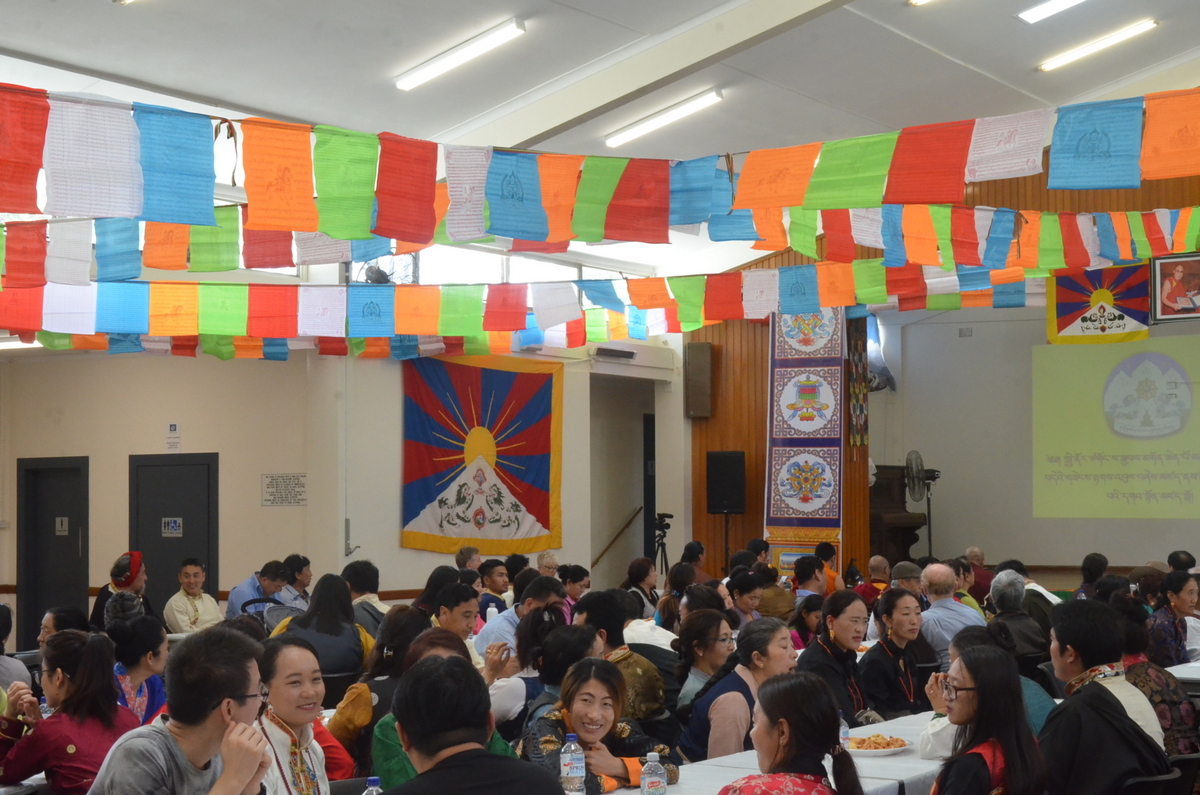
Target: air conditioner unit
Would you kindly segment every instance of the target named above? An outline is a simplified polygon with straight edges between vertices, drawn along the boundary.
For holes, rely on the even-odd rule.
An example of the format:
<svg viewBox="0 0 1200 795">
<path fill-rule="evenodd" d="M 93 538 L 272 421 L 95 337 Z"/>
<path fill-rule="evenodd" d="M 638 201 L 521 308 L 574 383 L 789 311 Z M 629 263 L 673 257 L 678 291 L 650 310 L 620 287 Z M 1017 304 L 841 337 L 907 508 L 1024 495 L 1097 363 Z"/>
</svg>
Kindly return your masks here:
<svg viewBox="0 0 1200 795">
<path fill-rule="evenodd" d="M 608 359 L 616 361 L 628 361 L 636 359 L 638 355 L 637 351 L 621 348 L 612 347 L 604 345 L 598 345 L 593 350 L 593 356 L 599 359 Z"/>
</svg>

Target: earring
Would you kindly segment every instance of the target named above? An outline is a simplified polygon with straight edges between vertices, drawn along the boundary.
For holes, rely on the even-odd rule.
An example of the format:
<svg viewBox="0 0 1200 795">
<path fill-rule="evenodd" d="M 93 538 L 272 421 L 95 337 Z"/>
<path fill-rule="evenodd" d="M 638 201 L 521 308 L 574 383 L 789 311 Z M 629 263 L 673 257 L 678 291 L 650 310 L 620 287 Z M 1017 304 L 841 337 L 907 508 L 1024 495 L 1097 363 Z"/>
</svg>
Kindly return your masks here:
<svg viewBox="0 0 1200 795">
<path fill-rule="evenodd" d="M 836 641 L 836 633 L 834 629 L 830 627 L 830 638 L 832 641 Z"/>
</svg>

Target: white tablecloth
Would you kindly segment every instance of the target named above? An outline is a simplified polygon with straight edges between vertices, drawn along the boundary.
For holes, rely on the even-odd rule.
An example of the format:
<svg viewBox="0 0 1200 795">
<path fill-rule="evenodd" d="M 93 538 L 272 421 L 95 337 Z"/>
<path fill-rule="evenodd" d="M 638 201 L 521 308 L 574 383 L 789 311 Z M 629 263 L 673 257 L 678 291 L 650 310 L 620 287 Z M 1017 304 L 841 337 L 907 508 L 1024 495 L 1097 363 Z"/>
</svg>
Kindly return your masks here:
<svg viewBox="0 0 1200 795">
<path fill-rule="evenodd" d="M 1193 662 L 1166 668 L 1182 683 L 1200 683 L 1200 662 Z"/>
</svg>

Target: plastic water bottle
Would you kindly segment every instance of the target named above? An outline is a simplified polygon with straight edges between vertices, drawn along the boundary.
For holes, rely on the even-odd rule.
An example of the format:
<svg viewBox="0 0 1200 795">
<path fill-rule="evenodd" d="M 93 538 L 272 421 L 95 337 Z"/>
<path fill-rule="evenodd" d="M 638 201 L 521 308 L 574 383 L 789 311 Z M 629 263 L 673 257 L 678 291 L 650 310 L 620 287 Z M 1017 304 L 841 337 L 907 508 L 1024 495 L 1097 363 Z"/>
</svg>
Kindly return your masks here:
<svg viewBox="0 0 1200 795">
<path fill-rule="evenodd" d="M 840 745 L 844 749 L 848 749 L 850 736 L 848 724 L 844 718 L 843 713 L 840 709 L 838 713 L 839 719 Z"/>
<path fill-rule="evenodd" d="M 381 795 L 382 791 L 381 784 L 381 779 L 378 777 L 367 777 L 367 788 L 362 795 Z"/>
<path fill-rule="evenodd" d="M 568 734 L 560 752 L 560 782 L 566 795 L 583 795 L 585 787 L 585 756 L 576 734 Z"/>
<path fill-rule="evenodd" d="M 666 795 L 668 782 L 666 771 L 660 763 L 658 754 L 650 751 L 647 755 L 647 761 L 642 769 L 640 778 L 642 795 Z"/>
<path fill-rule="evenodd" d="M 489 623 L 498 616 L 498 609 L 494 604 L 488 607 L 486 613 L 485 622 Z"/>
<path fill-rule="evenodd" d="M 54 713 L 54 710 L 48 706 L 46 699 L 44 696 L 39 699 L 39 707 L 41 715 L 43 719 L 48 718 Z"/>
</svg>

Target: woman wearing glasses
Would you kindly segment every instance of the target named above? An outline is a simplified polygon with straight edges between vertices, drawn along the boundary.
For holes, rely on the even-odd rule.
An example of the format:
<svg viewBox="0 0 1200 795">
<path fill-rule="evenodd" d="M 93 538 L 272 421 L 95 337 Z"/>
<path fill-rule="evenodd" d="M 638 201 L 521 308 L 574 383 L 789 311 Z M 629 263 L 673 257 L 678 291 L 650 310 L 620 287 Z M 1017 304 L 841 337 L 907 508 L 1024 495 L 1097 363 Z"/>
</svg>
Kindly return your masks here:
<svg viewBox="0 0 1200 795">
<path fill-rule="evenodd" d="M 868 621 L 868 610 L 862 597 L 853 591 L 840 589 L 826 598 L 822 611 L 822 633 L 809 644 L 799 657 L 798 670 L 809 671 L 822 677 L 833 691 L 843 716 L 850 727 L 881 722 L 882 718 L 873 711 L 860 677 L 857 661 L 857 650 L 866 634 Z"/>
<path fill-rule="evenodd" d="M 996 647 L 978 646 L 966 650 L 951 665 L 949 672 L 938 680 L 943 691 L 948 719 L 958 728 L 953 754 L 940 771 L 934 790 L 935 795 L 985 795 L 999 791 L 1007 795 L 1042 795 L 1046 783 L 1044 763 L 1025 714 L 1017 666 L 1012 656 Z"/>
<path fill-rule="evenodd" d="M 313 736 L 313 722 L 320 717 L 325 688 L 315 648 L 305 639 L 290 634 L 270 639 L 263 643 L 264 652 L 259 667 L 266 694 L 266 707 L 255 722 L 267 739 L 274 759 L 262 783 L 267 795 L 318 795 L 329 792 L 329 780 L 326 772 L 324 752 Z"/>
<path fill-rule="evenodd" d="M 723 613 L 713 609 L 700 609 L 689 613 L 682 623 L 679 637 L 673 641 L 672 645 L 680 656 L 680 661 L 675 670 L 676 679 L 682 683 L 677 702 L 679 709 L 691 704 L 700 690 L 725 663 L 734 647 L 733 634 L 727 619 Z"/>
</svg>

